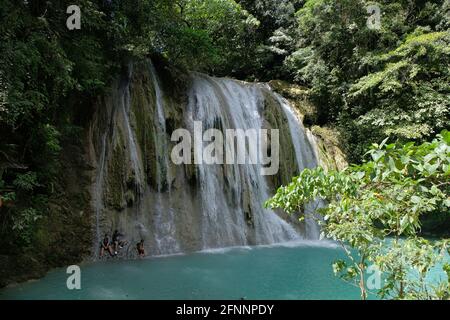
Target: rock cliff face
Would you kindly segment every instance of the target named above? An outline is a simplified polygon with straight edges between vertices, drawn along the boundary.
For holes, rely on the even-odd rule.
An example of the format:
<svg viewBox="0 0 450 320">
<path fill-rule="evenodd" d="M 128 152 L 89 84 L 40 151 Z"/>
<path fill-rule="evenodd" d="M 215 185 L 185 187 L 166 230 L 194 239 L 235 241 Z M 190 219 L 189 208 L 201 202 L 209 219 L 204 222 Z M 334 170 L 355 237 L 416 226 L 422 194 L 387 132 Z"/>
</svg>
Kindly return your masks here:
<svg viewBox="0 0 450 320">
<path fill-rule="evenodd" d="M 312 221 L 303 225 L 283 215 L 263 208 L 263 203 L 282 184 L 288 183 L 292 177 L 305 167 L 314 167 L 321 163 L 330 163 L 330 158 L 320 156 L 327 151 L 328 145 L 302 126 L 302 101 L 291 103 L 278 94 L 268 84 L 254 84 L 228 79 L 210 77 L 202 74 L 191 74 L 177 83 L 169 71 L 161 67 L 157 69 L 149 62 L 130 64 L 126 74 L 114 84 L 109 95 L 99 101 L 88 133 L 90 162 L 96 168 L 92 181 L 92 201 L 94 212 L 94 248 L 98 249 L 98 243 L 105 233 L 111 234 L 116 229 L 124 233 L 131 245 L 120 254 L 130 258 L 135 252 L 129 249 L 140 239 L 144 239 L 150 254 L 158 255 L 229 246 L 273 243 L 303 238 L 318 238 L 318 230 Z M 175 164 L 171 158 L 172 149 L 182 140 L 170 141 L 175 129 L 185 129 L 193 136 L 199 123 L 202 128 L 200 134 L 209 129 L 215 129 L 225 137 L 226 129 L 279 129 L 279 169 L 274 175 L 261 176 L 262 164 L 195 164 L 191 160 L 215 140 L 205 141 L 193 138 L 188 158 L 193 163 Z M 249 139 L 248 148 L 255 141 Z M 312 106 L 307 105 L 305 111 Z"/>
<path fill-rule="evenodd" d="M 309 94 L 308 89 L 297 85 L 278 80 L 273 80 L 269 82 L 269 84 L 273 90 L 288 100 L 290 105 L 295 113 L 297 118 L 305 124 L 305 126 L 310 127 L 310 130 L 306 132 L 315 142 L 319 160 L 320 165 L 327 169 L 332 169 L 341 170 L 348 166 L 345 155 L 340 148 L 339 133 L 335 130 L 325 127 L 321 127 L 313 124 L 317 123 L 317 108 L 309 100 Z"/>
</svg>

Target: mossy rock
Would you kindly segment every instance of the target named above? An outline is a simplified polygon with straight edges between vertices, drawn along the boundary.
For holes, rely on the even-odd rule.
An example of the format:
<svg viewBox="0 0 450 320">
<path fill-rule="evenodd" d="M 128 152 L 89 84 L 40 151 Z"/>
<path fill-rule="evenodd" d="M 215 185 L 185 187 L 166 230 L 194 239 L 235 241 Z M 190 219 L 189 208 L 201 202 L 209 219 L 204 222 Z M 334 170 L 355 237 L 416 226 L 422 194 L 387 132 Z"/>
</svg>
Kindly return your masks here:
<svg viewBox="0 0 450 320">
<path fill-rule="evenodd" d="M 135 202 L 135 193 L 130 190 L 126 190 L 128 191 L 125 194 L 125 201 L 127 205 L 128 208 L 132 207 Z"/>
<path fill-rule="evenodd" d="M 268 83 L 274 91 L 281 95 L 289 101 L 291 105 L 299 111 L 303 118 L 303 122 L 305 126 L 309 126 L 315 124 L 317 121 L 317 109 L 315 105 L 309 101 L 309 90 L 306 88 L 296 84 L 292 84 L 281 80 L 272 80 Z"/>
<path fill-rule="evenodd" d="M 296 160 L 295 149 L 292 143 L 288 121 L 278 102 L 270 92 L 264 92 L 265 103 L 264 110 L 264 118 L 263 129 L 279 129 L 280 155 L 279 169 L 278 174 L 271 176 L 267 176 L 273 188 L 289 183 L 291 181 L 291 177 L 298 174 L 297 164 Z"/>
<path fill-rule="evenodd" d="M 115 210 L 122 210 L 126 207 L 126 202 L 124 196 L 126 190 L 126 186 L 124 185 L 127 180 L 127 173 L 128 175 L 126 164 L 128 163 L 126 157 L 125 151 L 126 151 L 121 137 L 118 144 L 114 147 L 110 161 L 108 163 L 108 171 L 106 183 L 107 184 L 106 193 L 106 202 L 107 206 Z"/>
<path fill-rule="evenodd" d="M 319 151 L 320 163 L 325 169 L 330 170 L 342 170 L 348 166 L 347 160 L 345 155 L 341 148 L 340 136 L 338 131 L 334 129 L 326 127 L 312 126 L 311 131 L 317 139 L 317 143 Z"/>
</svg>

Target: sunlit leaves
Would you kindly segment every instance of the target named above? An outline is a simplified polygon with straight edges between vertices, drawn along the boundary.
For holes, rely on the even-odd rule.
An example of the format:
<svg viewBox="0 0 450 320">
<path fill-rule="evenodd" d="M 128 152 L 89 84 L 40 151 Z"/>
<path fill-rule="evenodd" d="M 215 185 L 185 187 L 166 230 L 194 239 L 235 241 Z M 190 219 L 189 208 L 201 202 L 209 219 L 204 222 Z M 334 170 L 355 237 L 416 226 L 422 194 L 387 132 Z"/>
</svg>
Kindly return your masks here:
<svg viewBox="0 0 450 320">
<path fill-rule="evenodd" d="M 279 189 L 273 198 L 265 204 L 272 208 L 282 208 L 291 213 L 297 210 L 301 205 L 317 198 L 321 198 L 327 201 L 327 205 L 317 211 L 325 217 L 320 222 L 324 236 L 356 249 L 358 254 L 363 260 L 359 263 L 350 251 L 346 251 L 352 259 L 352 265 L 347 266 L 340 262 L 334 264 L 334 269 L 344 280 L 355 279 L 356 275 L 365 272 L 361 265 L 366 260 L 377 262 L 388 274 L 387 282 L 380 293 L 383 297 L 393 295 L 400 298 L 423 297 L 424 281 L 427 271 L 439 261 L 441 254 L 435 255 L 434 250 L 445 247 L 440 243 L 433 244 L 416 236 L 421 228 L 420 218 L 428 213 L 443 211 L 442 215 L 449 212 L 450 181 L 448 177 L 448 167 L 450 163 L 450 154 L 449 131 L 444 131 L 431 142 L 418 145 L 411 143 L 403 144 L 388 144 L 387 138 L 380 144 L 374 144 L 367 154 L 370 160 L 360 165 L 353 165 L 343 171 L 335 171 L 325 172 L 322 168 L 306 169 L 288 185 Z M 414 281 L 409 278 L 409 268 L 419 272 Z M 404 242 L 399 242 L 399 237 L 408 237 Z M 404 287 L 398 291 L 398 281 Z M 444 287 L 440 286 L 440 297 Z M 392 237 L 394 241 L 385 241 Z M 405 252 L 401 250 L 404 243 Z"/>
<path fill-rule="evenodd" d="M 353 122 L 358 126 L 365 127 L 380 131 L 385 135 L 410 139 L 419 139 L 430 136 L 438 130 L 446 129 L 450 122 L 450 102 L 449 85 L 450 75 L 448 67 L 450 63 L 450 36 L 448 32 L 434 32 L 418 27 L 414 32 L 407 36 L 406 40 L 394 50 L 374 57 L 372 63 L 377 64 L 379 71 L 370 73 L 356 81 L 350 88 L 347 98 L 348 104 L 356 110 L 366 110 Z"/>
</svg>

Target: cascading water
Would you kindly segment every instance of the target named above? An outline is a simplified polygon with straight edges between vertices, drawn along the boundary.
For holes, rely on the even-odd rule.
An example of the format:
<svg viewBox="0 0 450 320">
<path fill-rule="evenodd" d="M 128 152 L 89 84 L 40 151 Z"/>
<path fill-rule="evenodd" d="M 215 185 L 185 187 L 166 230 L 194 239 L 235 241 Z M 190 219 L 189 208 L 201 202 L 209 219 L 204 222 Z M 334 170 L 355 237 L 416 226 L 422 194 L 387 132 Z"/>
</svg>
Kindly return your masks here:
<svg viewBox="0 0 450 320">
<path fill-rule="evenodd" d="M 101 240 L 103 233 L 112 235 L 112 228 L 105 230 L 104 221 L 104 211 L 107 211 L 105 200 L 106 196 L 105 184 L 110 177 L 108 175 L 108 166 L 111 160 L 111 141 L 117 140 L 119 133 L 115 126 L 119 124 L 124 128 L 127 144 L 128 156 L 130 160 L 132 181 L 134 192 L 138 198 L 136 202 L 139 204 L 139 198 L 142 194 L 144 189 L 143 174 L 135 135 L 131 125 L 129 116 L 131 112 L 130 82 L 132 69 L 130 64 L 128 76 L 117 83 L 117 87 L 112 96 L 110 110 L 106 113 L 108 114 L 105 128 L 100 140 L 100 155 L 98 161 L 96 176 L 93 192 L 93 206 L 95 213 L 96 233 L 94 247 L 95 256 L 97 257 L 99 253 L 99 246 L 98 244 Z M 136 207 L 136 212 L 140 209 Z"/>
<path fill-rule="evenodd" d="M 169 157 L 170 151 L 167 142 L 166 119 L 163 104 L 163 95 L 155 69 L 152 63 L 150 62 L 149 70 L 151 79 L 155 89 L 156 111 L 157 115 L 155 123 L 155 149 L 157 150 L 156 173 L 157 177 L 156 181 L 157 189 L 155 208 L 155 238 L 157 247 L 157 251 L 161 254 L 176 253 L 180 251 L 176 236 L 176 228 L 174 220 L 174 211 L 171 206 L 171 185 L 172 179 L 170 175 L 169 164 Z M 164 187 L 168 189 L 168 206 L 164 206 L 164 202 L 161 193 Z"/>
<path fill-rule="evenodd" d="M 318 155 L 315 141 L 310 131 L 305 129 L 302 123 L 295 114 L 287 100 L 277 94 L 275 94 L 288 120 L 288 123 L 295 151 L 296 158 L 299 171 L 301 171 L 307 168 L 314 168 L 318 166 Z M 320 231 L 317 222 L 315 221 L 314 214 L 315 210 L 320 204 L 319 199 L 303 206 L 306 215 L 305 219 L 306 227 L 306 238 L 311 239 L 318 239 Z"/>
<path fill-rule="evenodd" d="M 105 132 L 102 137 L 101 142 L 101 150 L 99 162 L 99 166 L 97 170 L 96 180 L 95 182 L 93 194 L 94 204 L 95 217 L 96 229 L 96 234 L 95 238 L 96 242 L 94 244 L 95 252 L 95 256 L 98 256 L 99 247 L 98 244 L 101 240 L 100 229 L 100 219 L 101 211 L 103 208 L 103 188 L 105 167 L 106 157 L 106 145 L 107 141 L 106 140 L 107 132 Z"/>
<path fill-rule="evenodd" d="M 141 195 L 143 191 L 143 180 L 142 182 L 143 172 L 141 166 L 137 149 L 136 140 L 135 134 L 131 127 L 129 116 L 131 103 L 130 90 L 130 85 L 129 80 L 131 77 L 131 67 L 130 69 L 130 73 L 126 83 L 120 96 L 121 101 L 120 105 L 126 129 L 126 134 L 129 144 L 130 152 L 129 154 L 131 161 L 135 183 L 136 191 L 138 195 Z"/>
<path fill-rule="evenodd" d="M 175 253 L 194 250 L 244 245 L 279 243 L 304 238 L 318 239 L 318 228 L 314 221 L 307 219 L 305 233 L 295 226 L 290 224 L 273 211 L 263 208 L 263 203 L 270 197 L 274 187 L 261 172 L 263 165 L 250 163 L 175 165 L 170 158 L 171 150 L 170 133 L 167 128 L 167 120 L 179 112 L 178 125 L 195 135 L 196 123 L 201 123 L 200 136 L 207 130 L 213 128 L 223 133 L 228 129 L 262 129 L 265 122 L 264 113 L 267 96 L 277 102 L 276 108 L 281 109 L 287 119 L 289 127 L 282 130 L 289 131 L 299 169 L 316 167 L 317 163 L 317 152 L 314 148 L 314 140 L 293 113 L 287 101 L 262 84 L 254 84 L 228 79 L 210 77 L 202 74 L 192 74 L 186 102 L 175 112 L 173 108 L 174 102 L 163 92 L 161 82 L 154 67 L 150 62 L 146 70 L 130 71 L 127 78 L 119 83 L 107 103 L 107 125 L 102 124 L 105 117 L 98 116 L 93 128 L 104 128 L 91 140 L 98 144 L 97 170 L 93 194 L 93 205 L 96 212 L 96 225 L 97 241 L 101 240 L 100 235 L 119 228 L 132 243 L 143 238 L 149 253 L 154 255 Z M 193 139 L 194 158 L 199 157 L 202 151 L 213 140 Z M 226 141 L 226 152 L 231 141 Z M 311 211 L 314 204 L 304 209 Z M 99 130 L 92 130 L 94 135 Z"/>
<path fill-rule="evenodd" d="M 247 192 L 253 217 L 254 234 L 254 242 L 259 244 L 281 242 L 298 239 L 298 235 L 294 228 L 272 211 L 264 209 L 262 205 L 269 197 L 267 183 L 260 173 L 261 165 L 249 164 L 236 164 L 231 166 L 226 173 L 223 167 L 216 165 L 198 165 L 200 181 L 203 215 L 203 227 L 202 232 L 203 248 L 207 248 L 228 245 L 240 245 L 247 244 L 248 224 L 244 221 L 245 214 L 242 205 L 242 189 L 247 188 Z M 232 80 L 213 78 L 201 75 L 196 75 L 189 95 L 188 122 L 201 121 L 205 130 L 209 128 L 224 129 L 262 129 L 262 120 L 259 113 L 262 107 L 263 99 L 261 88 L 255 85 L 244 85 Z M 228 183 L 233 186 L 231 193 L 235 195 L 233 203 L 227 202 L 227 198 L 222 191 L 225 180 L 232 182 Z M 201 141 L 194 150 L 203 150 L 205 142 Z"/>
</svg>

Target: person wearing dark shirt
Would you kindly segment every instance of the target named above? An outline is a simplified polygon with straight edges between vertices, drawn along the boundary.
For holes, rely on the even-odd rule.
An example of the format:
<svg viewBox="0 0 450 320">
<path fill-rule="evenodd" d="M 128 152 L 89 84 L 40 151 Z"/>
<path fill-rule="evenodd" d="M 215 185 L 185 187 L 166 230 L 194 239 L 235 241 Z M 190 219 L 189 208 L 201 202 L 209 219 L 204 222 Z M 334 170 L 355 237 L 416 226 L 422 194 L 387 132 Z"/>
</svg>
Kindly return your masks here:
<svg viewBox="0 0 450 320">
<path fill-rule="evenodd" d="M 104 257 L 103 256 L 106 250 L 110 255 L 111 256 L 113 256 L 112 248 L 111 247 L 111 243 L 109 238 L 107 234 L 106 233 L 101 243 L 100 244 L 100 257 Z"/>
<path fill-rule="evenodd" d="M 137 248 L 138 256 L 141 258 L 145 257 L 145 250 L 144 245 L 144 241 L 143 239 L 138 243 L 137 244 Z"/>
</svg>

